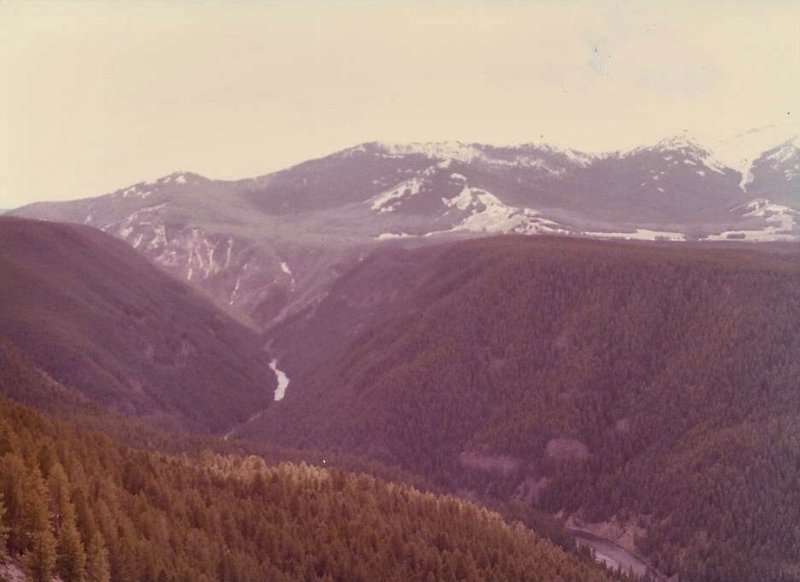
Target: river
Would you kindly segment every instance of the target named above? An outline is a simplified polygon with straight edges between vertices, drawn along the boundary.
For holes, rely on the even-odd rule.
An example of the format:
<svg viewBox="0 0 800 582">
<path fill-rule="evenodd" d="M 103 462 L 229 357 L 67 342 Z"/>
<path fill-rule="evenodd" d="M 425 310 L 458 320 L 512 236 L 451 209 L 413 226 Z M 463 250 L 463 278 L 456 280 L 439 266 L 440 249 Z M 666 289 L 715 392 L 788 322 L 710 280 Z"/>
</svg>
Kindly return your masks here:
<svg viewBox="0 0 800 582">
<path fill-rule="evenodd" d="M 283 399 L 290 381 L 286 373 L 277 367 L 277 359 L 273 359 L 269 365 L 270 369 L 274 372 L 277 381 L 277 385 L 274 391 L 274 401 L 279 401 Z M 250 416 L 245 422 L 234 427 L 223 435 L 223 440 L 227 440 L 235 436 L 240 429 L 255 420 L 263 414 L 265 410 L 261 410 Z"/>
<path fill-rule="evenodd" d="M 277 367 L 277 360 L 273 359 L 269 365 L 275 374 L 277 381 L 277 386 L 274 392 L 274 400 L 279 401 L 283 399 L 290 381 L 286 373 L 281 370 Z"/>
<path fill-rule="evenodd" d="M 645 561 L 611 540 L 599 537 L 586 531 L 577 529 L 568 529 L 569 533 L 574 536 L 578 545 L 588 547 L 593 551 L 596 561 L 603 563 L 612 568 L 632 573 L 639 578 L 644 577 L 647 573 L 655 581 L 666 581 L 665 577 L 648 565 Z"/>
</svg>

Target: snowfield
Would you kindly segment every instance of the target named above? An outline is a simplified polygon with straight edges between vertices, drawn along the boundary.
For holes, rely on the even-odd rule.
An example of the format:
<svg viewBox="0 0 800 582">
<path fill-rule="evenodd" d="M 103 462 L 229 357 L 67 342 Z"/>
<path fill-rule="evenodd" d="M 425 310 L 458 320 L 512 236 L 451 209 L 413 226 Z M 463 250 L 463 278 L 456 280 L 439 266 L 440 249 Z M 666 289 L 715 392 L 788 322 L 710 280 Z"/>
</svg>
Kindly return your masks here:
<svg viewBox="0 0 800 582">
<path fill-rule="evenodd" d="M 732 211 L 745 211 L 743 217 L 760 217 L 768 224 L 764 228 L 756 230 L 735 230 L 709 235 L 706 239 L 715 241 L 726 240 L 743 240 L 760 242 L 783 241 L 795 240 L 794 230 L 797 226 L 797 217 L 800 216 L 800 212 L 784 205 L 775 204 L 765 199 L 759 199 L 750 202 L 743 206 L 732 209 Z"/>
<path fill-rule="evenodd" d="M 657 231 L 645 229 L 637 229 L 633 232 L 586 232 L 585 235 L 596 238 L 625 239 L 623 240 L 649 240 L 654 241 L 658 240 L 677 241 L 683 241 L 687 239 L 683 233 L 664 231 Z"/>
</svg>

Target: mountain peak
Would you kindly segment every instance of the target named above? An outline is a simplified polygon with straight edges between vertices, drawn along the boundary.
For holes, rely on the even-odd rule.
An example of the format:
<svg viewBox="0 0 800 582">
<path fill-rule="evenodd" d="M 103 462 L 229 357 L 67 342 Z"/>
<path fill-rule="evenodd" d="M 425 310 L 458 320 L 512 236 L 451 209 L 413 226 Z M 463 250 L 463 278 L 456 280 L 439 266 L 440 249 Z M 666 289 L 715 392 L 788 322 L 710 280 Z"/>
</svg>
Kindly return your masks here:
<svg viewBox="0 0 800 582">
<path fill-rule="evenodd" d="M 669 137 L 665 138 L 656 143 L 656 147 L 660 149 L 677 150 L 691 150 L 709 153 L 707 149 L 697 137 L 685 132 Z"/>
<path fill-rule="evenodd" d="M 204 181 L 207 179 L 196 173 L 188 171 L 176 171 L 161 177 L 154 181 L 158 184 L 183 184 L 200 181 Z"/>
<path fill-rule="evenodd" d="M 709 148 L 700 140 L 687 132 L 686 132 L 662 139 L 652 146 L 639 147 L 631 151 L 629 154 L 649 151 L 657 151 L 671 154 L 677 152 L 696 162 L 700 163 L 715 172 L 723 174 L 730 169 L 729 165 L 717 157 L 716 153 Z"/>
<path fill-rule="evenodd" d="M 438 142 L 373 142 L 368 145 L 386 155 L 408 155 L 413 154 L 422 155 L 436 159 L 453 159 L 466 162 L 470 162 L 482 155 L 482 148 L 477 144 L 469 144 L 459 141 L 442 141 Z"/>
<path fill-rule="evenodd" d="M 477 161 L 505 165 L 517 165 L 541 168 L 553 172 L 559 172 L 557 168 L 565 163 L 585 166 L 601 156 L 589 154 L 569 148 L 564 148 L 548 143 L 536 142 L 502 145 L 456 141 L 439 141 L 437 142 L 369 142 L 343 151 L 343 155 L 352 155 L 357 152 L 366 152 L 388 157 L 400 157 L 410 155 L 421 155 L 433 160 L 446 161 L 452 160 L 464 163 L 471 163 Z M 548 158 L 556 158 L 555 167 L 551 167 L 553 160 Z"/>
</svg>

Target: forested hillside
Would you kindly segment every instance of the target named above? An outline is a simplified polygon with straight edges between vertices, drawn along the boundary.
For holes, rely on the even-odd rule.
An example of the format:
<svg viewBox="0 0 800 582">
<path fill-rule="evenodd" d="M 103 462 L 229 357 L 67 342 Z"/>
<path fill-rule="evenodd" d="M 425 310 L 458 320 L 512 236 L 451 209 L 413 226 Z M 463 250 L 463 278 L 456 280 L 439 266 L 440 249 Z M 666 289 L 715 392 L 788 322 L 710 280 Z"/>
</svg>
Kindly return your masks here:
<svg viewBox="0 0 800 582">
<path fill-rule="evenodd" d="M 372 256 L 336 285 L 323 302 L 275 330 L 273 341 L 294 381 L 285 401 L 245 428 L 244 434 L 292 446 L 329 447 L 366 454 L 426 475 L 451 488 L 504 497 L 520 496 L 554 512 L 561 510 L 593 522 L 615 518 L 640 529 L 638 544 L 662 571 L 690 580 L 800 580 L 800 405 L 800 251 L 794 246 L 753 249 L 606 243 L 560 239 L 508 237 Z M 383 283 L 399 275 L 404 283 L 390 292 Z"/>
<path fill-rule="evenodd" d="M 31 358 L 35 364 L 58 381 L 78 390 L 84 396 L 118 413 L 147 417 L 152 423 L 201 431 L 222 431 L 272 402 L 276 382 L 266 353 L 262 351 L 256 335 L 219 310 L 212 302 L 158 269 L 127 245 L 97 230 L 86 227 L 0 217 L 0 336 L 4 336 Z"/>
<path fill-rule="evenodd" d="M 102 435 L 51 420 L 0 395 L 0 556 L 22 565 L 30 580 L 43 581 L 57 575 L 65 582 L 79 581 L 326 580 L 484 580 L 599 581 L 608 579 L 598 568 L 567 554 L 523 527 L 506 524 L 498 515 L 458 499 L 421 493 L 412 488 L 338 470 L 286 463 L 269 467 L 259 457 L 215 454 L 173 455 L 127 448 Z M 0 366 L 0 383 L 5 392 L 21 394 L 36 373 L 24 373 L 25 361 L 7 350 Z"/>
</svg>

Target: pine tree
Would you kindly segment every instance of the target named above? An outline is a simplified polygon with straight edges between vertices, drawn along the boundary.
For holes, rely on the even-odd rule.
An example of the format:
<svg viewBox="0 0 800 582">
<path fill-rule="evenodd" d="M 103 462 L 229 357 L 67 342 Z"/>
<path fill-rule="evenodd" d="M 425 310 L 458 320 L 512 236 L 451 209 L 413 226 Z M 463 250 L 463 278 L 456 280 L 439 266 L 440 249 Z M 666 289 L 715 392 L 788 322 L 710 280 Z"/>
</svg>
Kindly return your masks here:
<svg viewBox="0 0 800 582">
<path fill-rule="evenodd" d="M 56 561 L 56 542 L 48 526 L 46 530 L 35 532 L 32 537 L 31 546 L 23 555 L 22 560 L 29 578 L 34 582 L 50 582 L 52 577 Z"/>
<path fill-rule="evenodd" d="M 29 535 L 26 540 L 28 548 L 33 544 L 33 535 L 43 532 L 48 532 L 52 536 L 47 499 L 47 486 L 38 468 L 34 467 L 23 480 L 24 499 L 23 504 L 24 532 Z"/>
<path fill-rule="evenodd" d="M 30 577 L 34 582 L 49 582 L 52 576 L 56 560 L 56 542 L 49 519 L 47 501 L 47 489 L 46 484 L 38 468 L 34 468 L 28 476 L 25 494 L 24 517 L 24 523 L 26 538 L 26 550 L 23 556 L 23 562 Z"/>
<path fill-rule="evenodd" d="M 57 535 L 60 530 L 66 514 L 71 512 L 74 517 L 74 510 L 70 498 L 70 486 L 68 478 L 61 464 L 57 462 L 52 465 L 47 481 L 52 521 Z"/>
<path fill-rule="evenodd" d="M 62 579 L 66 582 L 79 582 L 84 580 L 85 574 L 86 555 L 77 526 L 76 511 L 71 499 L 71 486 L 68 478 L 61 464 L 57 462 L 52 465 L 48 481 L 52 519 L 57 539 L 57 570 Z"/>
<path fill-rule="evenodd" d="M 1 490 L 0 492 L 0 561 L 6 557 L 7 553 L 7 545 L 9 528 L 5 524 L 5 518 L 6 510 Z"/>
<path fill-rule="evenodd" d="M 0 458 L 0 489 L 3 493 L 4 506 L 7 513 L 6 519 L 9 526 L 6 543 L 9 553 L 19 553 L 24 551 L 26 542 L 24 513 L 25 499 L 25 485 L 24 480 L 27 475 L 27 471 L 23 460 L 17 455 L 13 453 L 8 453 Z"/>
<path fill-rule="evenodd" d="M 62 527 L 58 537 L 58 547 L 57 570 L 64 582 L 79 582 L 85 579 L 86 555 L 75 521 L 74 513 L 67 516 L 62 523 Z"/>
<path fill-rule="evenodd" d="M 87 580 L 90 582 L 110 582 L 111 578 L 110 571 L 109 557 L 105 542 L 101 534 L 96 533 L 89 543 L 86 567 Z"/>
</svg>

